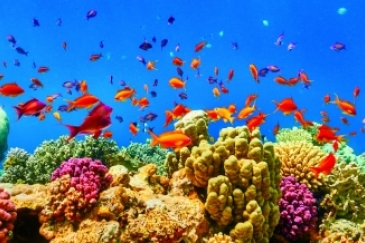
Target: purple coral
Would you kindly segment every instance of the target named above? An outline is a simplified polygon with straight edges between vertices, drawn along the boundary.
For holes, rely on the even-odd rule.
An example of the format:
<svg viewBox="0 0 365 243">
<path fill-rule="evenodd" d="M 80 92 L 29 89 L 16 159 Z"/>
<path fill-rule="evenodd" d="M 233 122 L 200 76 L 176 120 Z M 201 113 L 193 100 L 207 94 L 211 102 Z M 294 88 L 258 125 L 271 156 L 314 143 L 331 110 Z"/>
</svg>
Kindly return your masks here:
<svg viewBox="0 0 365 243">
<path fill-rule="evenodd" d="M 292 242 L 294 242 L 300 239 L 304 238 L 309 235 L 310 230 L 315 229 L 318 218 L 317 217 L 317 211 L 316 200 L 313 195 L 309 189 L 305 184 L 301 184 L 296 181 L 294 177 L 288 176 L 289 177 L 284 177 L 280 185 L 282 193 L 282 197 L 279 202 L 280 212 L 280 219 L 278 227 L 276 228 L 276 232 Z"/>
</svg>

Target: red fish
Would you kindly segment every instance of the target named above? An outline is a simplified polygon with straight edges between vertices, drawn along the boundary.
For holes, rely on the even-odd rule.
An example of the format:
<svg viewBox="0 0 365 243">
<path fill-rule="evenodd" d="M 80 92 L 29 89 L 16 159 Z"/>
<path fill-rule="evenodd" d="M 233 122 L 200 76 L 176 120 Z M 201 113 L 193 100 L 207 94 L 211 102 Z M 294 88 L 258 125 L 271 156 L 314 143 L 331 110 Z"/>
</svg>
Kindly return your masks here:
<svg viewBox="0 0 365 243">
<path fill-rule="evenodd" d="M 253 64 L 251 64 L 249 65 L 249 69 L 251 73 L 251 74 L 256 82 L 258 83 L 260 82 L 259 78 L 258 71 L 257 67 Z"/>
<path fill-rule="evenodd" d="M 23 87 L 22 89 L 18 84 L 14 82 L 15 83 L 9 83 L 3 84 L 0 88 L 0 94 L 4 96 L 16 97 L 24 93 Z"/>
<path fill-rule="evenodd" d="M 246 124 L 250 131 L 252 131 L 256 128 L 258 127 L 265 122 L 265 118 L 267 115 L 261 112 L 259 114 L 253 117 L 252 117 L 246 121 Z"/>
<path fill-rule="evenodd" d="M 255 102 L 255 99 L 259 96 L 256 94 L 250 94 L 252 95 L 248 95 L 245 102 L 245 106 L 249 106 L 254 100 Z"/>
<path fill-rule="evenodd" d="M 176 152 L 177 151 L 178 151 L 183 147 L 190 145 L 192 143 L 192 139 L 186 135 L 181 131 L 172 131 L 163 133 L 158 136 L 154 134 L 151 130 L 148 130 L 148 132 L 151 136 L 152 139 L 150 145 L 152 147 L 157 145 L 158 143 L 163 148 L 174 148 Z"/>
<path fill-rule="evenodd" d="M 234 69 L 230 69 L 228 73 L 227 81 L 231 81 L 234 75 Z"/>
<path fill-rule="evenodd" d="M 328 94 L 326 94 L 323 99 L 325 104 L 328 104 L 329 103 L 331 99 L 330 100 L 330 95 Z"/>
<path fill-rule="evenodd" d="M 297 110 L 297 107 L 292 98 L 286 98 L 281 101 L 282 102 L 272 101 L 276 104 L 277 108 L 274 112 L 278 111 L 278 110 L 282 111 L 284 115 L 286 115 L 290 114 L 296 110 Z"/>
<path fill-rule="evenodd" d="M 42 74 L 49 71 L 49 68 L 45 66 L 42 66 L 38 68 L 38 73 L 41 73 Z"/>
<path fill-rule="evenodd" d="M 295 116 L 296 121 L 300 122 L 303 127 L 306 128 L 310 126 L 313 126 L 313 122 L 305 120 L 302 112 L 298 110 L 297 109 L 294 113 L 294 118 Z"/>
<path fill-rule="evenodd" d="M 172 61 L 172 63 L 176 66 L 183 66 L 184 62 L 181 58 L 175 57 L 174 57 Z"/>
<path fill-rule="evenodd" d="M 100 54 L 92 54 L 89 59 L 90 61 L 94 61 L 99 60 L 102 56 L 101 52 Z"/>
<path fill-rule="evenodd" d="M 197 43 L 194 49 L 195 52 L 199 52 L 200 51 L 206 46 L 207 42 L 205 41 L 201 41 L 203 42 L 199 42 L 198 45 Z"/>
<path fill-rule="evenodd" d="M 35 98 L 34 98 L 30 100 L 18 107 L 14 106 L 16 112 L 18 117 L 17 118 L 18 121 L 23 115 L 27 116 L 31 116 L 36 115 L 34 116 L 39 116 L 43 110 L 47 105 L 44 103 Z"/>
<path fill-rule="evenodd" d="M 113 108 L 104 104 L 104 103 L 101 102 L 91 110 L 88 116 L 104 116 L 106 117 L 110 116 L 113 110 Z"/>
<path fill-rule="evenodd" d="M 108 117 L 102 116 L 89 116 L 84 119 L 83 123 L 79 126 L 65 125 L 69 130 L 70 132 L 69 136 L 66 141 L 68 141 L 75 137 L 78 134 L 92 134 L 95 139 L 99 137 L 101 134 L 103 129 L 105 129 L 111 125 L 111 120 L 109 116 Z"/>
<path fill-rule="evenodd" d="M 318 143 L 332 143 L 333 141 L 344 142 L 347 140 L 344 137 L 343 139 L 344 135 L 336 135 L 332 128 L 327 125 L 323 124 L 322 125 L 318 127 L 318 131 L 316 135 L 314 137 Z"/>
<path fill-rule="evenodd" d="M 325 175 L 326 175 L 330 174 L 336 163 L 336 157 L 332 154 L 334 153 L 330 153 L 325 157 L 324 157 L 316 167 L 309 167 L 309 169 L 313 172 L 315 177 L 317 178 L 320 173 L 322 173 Z"/>
<path fill-rule="evenodd" d="M 139 130 L 138 126 L 137 128 L 137 123 L 135 122 L 131 122 L 129 126 L 129 131 L 133 134 L 131 135 L 136 136 Z"/>
<path fill-rule="evenodd" d="M 337 104 L 337 105 L 342 112 L 342 113 L 347 115 L 354 116 L 356 115 L 356 110 L 355 105 L 348 101 L 340 99 L 337 94 L 335 94 L 336 98 L 334 102 L 333 100 L 333 103 Z"/>
</svg>

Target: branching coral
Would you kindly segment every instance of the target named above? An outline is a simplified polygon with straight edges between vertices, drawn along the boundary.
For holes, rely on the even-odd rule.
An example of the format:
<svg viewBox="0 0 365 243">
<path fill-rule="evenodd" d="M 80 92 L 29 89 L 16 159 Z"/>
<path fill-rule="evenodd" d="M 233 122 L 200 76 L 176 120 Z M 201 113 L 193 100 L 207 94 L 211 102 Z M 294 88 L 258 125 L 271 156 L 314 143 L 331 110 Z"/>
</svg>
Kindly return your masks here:
<svg viewBox="0 0 365 243">
<path fill-rule="evenodd" d="M 321 174 L 317 179 L 313 173 L 309 168 L 309 167 L 318 165 L 321 160 L 326 154 L 317 146 L 312 145 L 311 143 L 297 141 L 295 142 L 290 142 L 280 143 L 275 145 L 275 152 L 282 162 L 282 166 L 281 171 L 283 176 L 293 176 L 299 183 L 303 183 L 307 185 L 312 191 L 318 191 L 320 186 L 324 184 L 324 178 Z"/>
<path fill-rule="evenodd" d="M 282 142 L 287 142 L 304 141 L 310 143 L 312 142 L 312 138 L 311 134 L 307 131 L 301 128 L 293 127 L 292 129 L 284 128 L 279 130 L 279 131 L 275 137 L 277 142 L 279 143 Z"/>
<path fill-rule="evenodd" d="M 26 163 L 30 155 L 23 149 L 19 148 L 11 148 L 8 153 L 5 161 L 3 167 L 4 165 L 5 173 L 1 175 L 0 180 L 1 182 L 14 183 L 12 184 L 19 183 L 24 183 L 26 180 Z"/>
</svg>

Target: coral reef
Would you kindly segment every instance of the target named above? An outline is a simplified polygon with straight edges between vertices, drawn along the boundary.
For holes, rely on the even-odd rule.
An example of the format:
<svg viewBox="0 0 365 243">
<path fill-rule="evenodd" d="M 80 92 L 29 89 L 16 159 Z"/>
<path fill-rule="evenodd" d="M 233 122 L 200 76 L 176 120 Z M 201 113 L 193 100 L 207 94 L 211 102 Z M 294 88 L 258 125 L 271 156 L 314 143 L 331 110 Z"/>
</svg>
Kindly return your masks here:
<svg viewBox="0 0 365 243">
<path fill-rule="evenodd" d="M 311 143 L 305 142 L 296 141 L 292 142 L 279 143 L 275 145 L 275 151 L 277 155 L 280 159 L 282 163 L 281 172 L 283 176 L 293 176 L 299 183 L 306 184 L 311 191 L 314 192 L 319 191 L 324 182 L 324 176 L 320 174 L 318 178 L 315 177 L 313 172 L 309 168 L 309 167 L 318 165 L 321 160 L 325 155 L 325 154 L 320 147 L 312 145 Z"/>
<path fill-rule="evenodd" d="M 233 243 L 232 238 L 229 236 L 222 233 L 217 233 L 219 234 L 216 234 L 208 239 L 207 243 Z"/>
<path fill-rule="evenodd" d="M 3 166 L 5 170 L 3 174 L 0 177 L 0 182 L 14 183 L 24 183 L 26 180 L 26 163 L 30 155 L 23 149 L 19 148 L 12 148 L 8 151 L 6 159 Z"/>
<path fill-rule="evenodd" d="M 42 213 L 45 218 L 58 222 L 66 220 L 71 221 L 80 221 L 85 214 L 90 211 L 93 206 L 97 203 L 100 191 L 107 187 L 112 180 L 111 175 L 105 176 L 108 170 L 100 161 L 94 161 L 89 158 L 84 158 L 80 159 L 76 158 L 72 158 L 61 164 L 61 166 L 52 173 L 52 183 L 50 183 L 49 191 L 52 196 L 51 197 Z"/>
<path fill-rule="evenodd" d="M 10 129 L 10 126 L 8 117 L 6 113 L 2 107 L 0 107 L 0 160 L 1 162 L 4 158 L 4 154 L 5 152 L 8 148 L 7 140 Z"/>
<path fill-rule="evenodd" d="M 131 142 L 128 147 L 122 147 L 120 151 L 126 163 L 122 163 L 130 170 L 137 171 L 141 167 L 147 164 L 152 163 L 156 164 L 158 169 L 158 174 L 162 175 L 166 174 L 166 169 L 164 165 L 165 160 L 168 152 L 168 150 L 162 148 L 158 145 L 153 147 L 150 146 L 150 139 L 147 139 L 145 143 L 137 143 Z"/>
<path fill-rule="evenodd" d="M 2 188 L 0 186 L 0 243 L 6 243 L 8 240 L 14 227 L 14 223 L 17 217 L 16 208 L 14 204 L 10 199 L 10 195 Z"/>
<path fill-rule="evenodd" d="M 311 230 L 312 231 L 315 229 L 318 218 L 317 217 L 317 211 L 316 200 L 313 195 L 305 184 L 301 184 L 297 182 L 293 176 L 287 176 L 289 177 L 284 177 L 280 185 L 282 193 L 282 197 L 279 202 L 280 212 L 281 212 L 279 224 L 275 231 L 278 234 L 282 235 L 288 240 L 292 242 L 296 242 L 300 239 L 309 239 Z"/>
<path fill-rule="evenodd" d="M 358 156 L 355 154 L 353 149 L 345 143 L 339 143 L 339 145 L 338 150 L 334 153 L 337 158 L 338 158 L 338 162 L 344 162 L 348 164 L 351 162 L 354 162 L 358 164 L 361 168 L 363 171 L 365 168 L 365 157 L 360 155 Z M 324 152 L 328 153 L 329 152 L 333 152 L 333 145 L 331 144 L 326 144 L 320 147 Z"/>
<path fill-rule="evenodd" d="M 361 225 L 344 219 L 341 219 L 334 221 L 330 226 L 327 231 L 323 233 L 326 236 L 319 242 L 324 243 L 335 243 L 339 242 L 344 243 L 364 243 L 365 241 L 365 222 Z"/>
<path fill-rule="evenodd" d="M 307 131 L 301 128 L 293 127 L 292 129 L 286 128 L 280 129 L 276 136 L 275 135 L 276 140 L 278 143 L 285 142 L 292 142 L 301 141 L 305 142 L 312 143 L 312 135 Z"/>
</svg>

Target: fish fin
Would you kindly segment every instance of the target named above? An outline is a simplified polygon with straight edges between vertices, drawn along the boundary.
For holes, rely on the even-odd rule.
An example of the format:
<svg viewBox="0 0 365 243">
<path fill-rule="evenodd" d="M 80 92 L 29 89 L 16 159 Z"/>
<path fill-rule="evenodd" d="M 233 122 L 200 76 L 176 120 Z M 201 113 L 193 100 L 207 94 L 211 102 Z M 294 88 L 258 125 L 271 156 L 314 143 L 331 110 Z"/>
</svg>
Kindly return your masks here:
<svg viewBox="0 0 365 243">
<path fill-rule="evenodd" d="M 152 132 L 153 131 L 148 130 L 147 131 L 151 136 L 151 141 L 150 146 L 152 147 L 156 146 L 159 142 L 159 137 Z"/>
<path fill-rule="evenodd" d="M 275 113 L 279 110 L 280 106 L 279 108 L 280 103 L 277 101 L 273 100 L 274 103 L 276 104 L 277 108 L 275 109 L 273 113 Z"/>
<path fill-rule="evenodd" d="M 14 107 L 18 117 L 17 116 L 17 120 L 18 120 L 22 117 L 23 113 L 22 109 L 18 107 L 14 106 L 12 107 Z"/>
<path fill-rule="evenodd" d="M 343 137 L 347 135 L 339 135 L 336 140 L 337 141 L 341 143 L 344 142 L 345 143 L 349 140 Z"/>
<path fill-rule="evenodd" d="M 66 141 L 67 142 L 69 141 L 76 136 L 79 132 L 79 127 L 70 125 L 65 125 L 69 130 L 70 132 L 69 136 Z"/>
<path fill-rule="evenodd" d="M 309 169 L 313 172 L 315 177 L 318 178 L 319 173 L 321 172 L 318 168 L 314 167 L 309 167 Z"/>
<path fill-rule="evenodd" d="M 234 117 L 230 117 L 229 120 L 232 125 L 235 118 L 236 117 Z"/>
<path fill-rule="evenodd" d="M 96 139 L 98 139 L 100 136 L 102 131 L 100 130 L 99 130 L 93 134 L 93 138 Z"/>
</svg>

